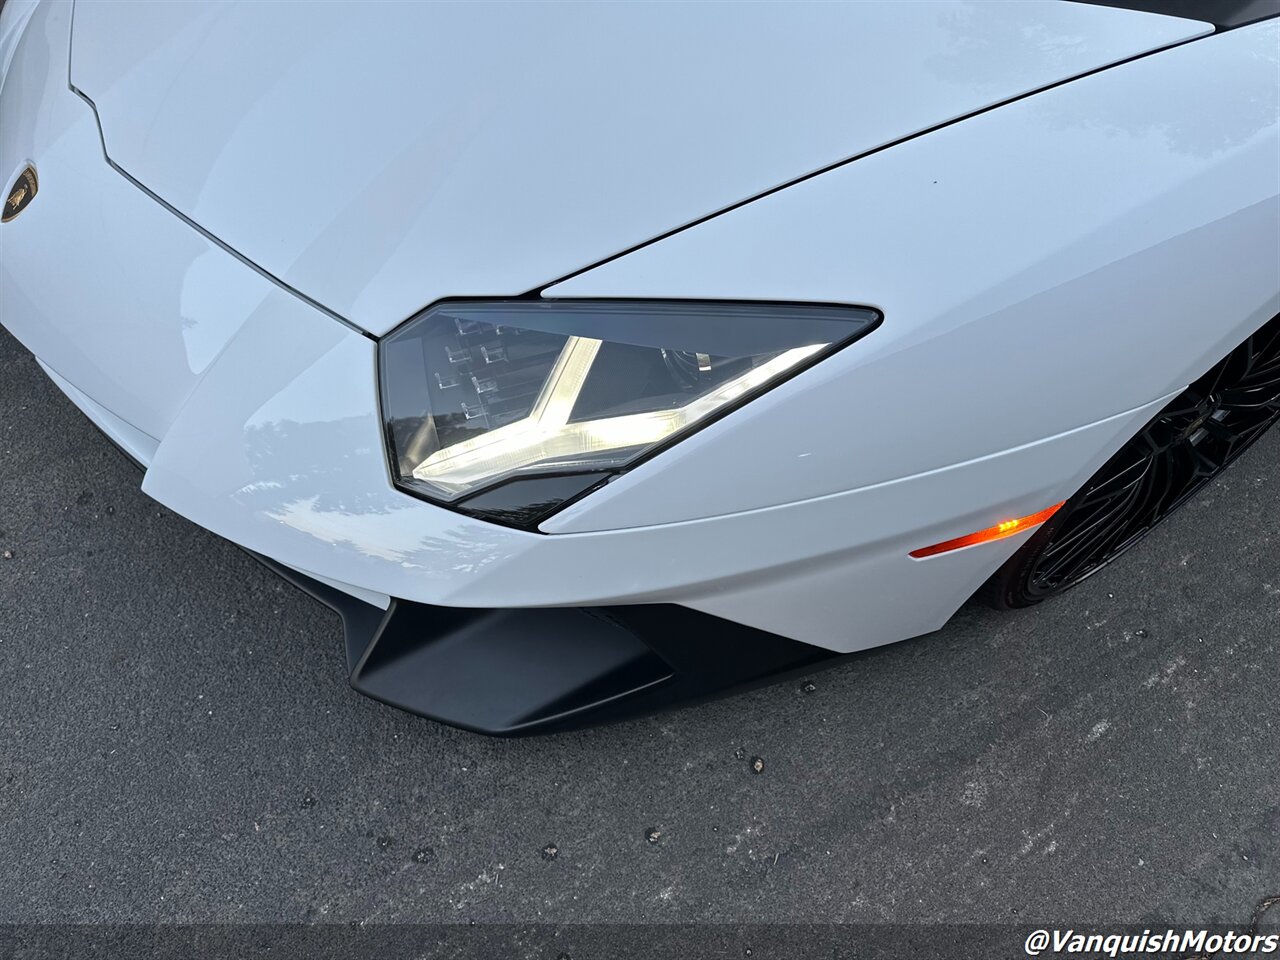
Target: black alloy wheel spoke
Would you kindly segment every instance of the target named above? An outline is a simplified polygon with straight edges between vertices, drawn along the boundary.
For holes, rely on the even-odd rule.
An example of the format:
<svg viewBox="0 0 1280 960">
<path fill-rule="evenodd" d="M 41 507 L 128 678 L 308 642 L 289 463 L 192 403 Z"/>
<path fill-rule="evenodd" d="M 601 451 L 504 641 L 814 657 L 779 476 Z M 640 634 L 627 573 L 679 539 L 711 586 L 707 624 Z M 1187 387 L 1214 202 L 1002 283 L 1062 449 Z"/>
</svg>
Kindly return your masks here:
<svg viewBox="0 0 1280 960">
<path fill-rule="evenodd" d="M 1280 317 L 1276 317 L 1168 404 L 1162 412 L 1108 462 L 1083 490 L 1070 500 L 1055 519 L 1051 535 L 1028 572 L 1025 589 L 1031 598 L 1044 597 L 1079 582 L 1131 547 L 1157 523 L 1201 489 L 1280 418 Z"/>
</svg>

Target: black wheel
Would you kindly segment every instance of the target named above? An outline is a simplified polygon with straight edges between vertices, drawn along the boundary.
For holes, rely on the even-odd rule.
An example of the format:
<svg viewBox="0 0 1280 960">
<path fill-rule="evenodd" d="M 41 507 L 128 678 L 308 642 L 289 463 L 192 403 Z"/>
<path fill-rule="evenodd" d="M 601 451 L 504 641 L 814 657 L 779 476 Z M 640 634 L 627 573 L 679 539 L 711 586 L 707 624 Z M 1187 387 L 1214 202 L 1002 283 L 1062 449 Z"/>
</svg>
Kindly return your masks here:
<svg viewBox="0 0 1280 960">
<path fill-rule="evenodd" d="M 1275 317 L 1178 396 L 1118 452 L 992 576 L 980 593 L 993 606 L 1010 608 L 1030 606 L 1078 584 L 1121 555 L 1219 473 L 1280 418 L 1280 318 Z"/>
</svg>

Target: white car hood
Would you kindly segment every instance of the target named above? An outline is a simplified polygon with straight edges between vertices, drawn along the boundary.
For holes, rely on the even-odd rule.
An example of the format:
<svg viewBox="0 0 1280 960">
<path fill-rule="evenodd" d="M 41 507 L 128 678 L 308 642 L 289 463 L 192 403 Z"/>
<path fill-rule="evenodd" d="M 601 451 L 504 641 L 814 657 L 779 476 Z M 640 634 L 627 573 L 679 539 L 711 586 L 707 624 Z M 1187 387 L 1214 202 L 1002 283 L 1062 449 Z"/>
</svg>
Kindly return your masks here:
<svg viewBox="0 0 1280 960">
<path fill-rule="evenodd" d="M 998 102 L 1206 31 L 1196 22 L 1079 3 L 622 4 L 176 3 L 80 3 L 75 11 L 71 80 L 97 106 L 108 156 L 153 193 L 263 269 L 361 327 L 379 335 L 442 296 L 519 295 L 795 178 Z"/>
</svg>

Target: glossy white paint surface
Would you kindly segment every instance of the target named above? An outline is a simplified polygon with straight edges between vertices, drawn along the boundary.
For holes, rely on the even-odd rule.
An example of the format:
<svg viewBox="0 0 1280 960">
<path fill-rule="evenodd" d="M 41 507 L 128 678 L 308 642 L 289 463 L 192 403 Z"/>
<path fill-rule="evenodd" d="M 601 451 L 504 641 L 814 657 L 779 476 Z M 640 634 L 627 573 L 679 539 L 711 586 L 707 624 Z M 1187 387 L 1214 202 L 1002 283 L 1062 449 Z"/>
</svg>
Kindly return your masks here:
<svg viewBox="0 0 1280 960">
<path fill-rule="evenodd" d="M 872 303 L 886 311 L 884 326 L 862 342 L 670 450 L 551 521 L 556 536 L 508 530 L 423 503 L 390 486 L 378 417 L 373 343 L 265 279 L 168 212 L 105 165 L 89 107 L 66 89 L 67 7 L 41 4 L 21 42 L 0 96 L 0 168 L 38 163 L 42 193 L 16 221 L 0 226 L 0 321 L 36 354 L 84 411 L 148 462 L 144 491 L 216 533 L 376 602 L 387 595 L 465 607 L 672 601 L 840 651 L 873 646 L 938 628 L 1027 535 L 916 562 L 907 552 L 1063 500 L 1179 387 L 1280 306 L 1275 228 L 1277 147 L 1274 85 L 1254 86 L 1276 57 L 1274 23 L 1201 40 L 1009 105 L 825 174 L 578 277 L 560 295 L 756 296 Z"/>
<path fill-rule="evenodd" d="M 884 311 L 883 326 L 852 347 L 632 472 L 548 521 L 543 529 L 560 532 L 646 525 L 741 511 L 878 483 L 1034 441 L 1148 402 L 1191 381 L 1280 309 L 1280 106 L 1278 96 L 1280 22 L 1272 21 L 1198 41 L 1076 81 L 886 150 L 749 204 L 552 288 L 546 296 L 690 297 L 862 302 Z"/>
<path fill-rule="evenodd" d="M 154 202 L 139 203 L 140 192 L 105 163 L 92 111 L 84 101 L 70 93 L 65 82 L 70 5 L 43 3 L 37 10 L 20 43 L 0 92 L 0 190 L 8 186 L 27 162 L 35 163 L 41 188 L 28 210 L 0 228 L 0 250 L 5 278 L 0 319 L 26 346 L 85 394 L 150 437 L 162 437 L 190 391 L 249 311 L 277 287 L 227 254 Z"/>
<path fill-rule="evenodd" d="M 969 530 L 1061 500 L 1158 408 L 1159 402 L 1099 424 L 994 457 L 859 491 L 720 518 L 605 533 L 543 536 L 482 523 L 401 495 L 389 486 L 371 387 L 344 373 L 373 366 L 373 343 L 332 323 L 334 334 L 298 347 L 313 318 L 284 301 L 249 318 L 219 363 L 205 377 L 156 453 L 142 490 L 197 523 L 284 563 L 392 595 L 454 606 L 531 606 L 673 601 L 835 649 L 859 649 L 937 628 L 1021 541 L 1021 537 L 920 562 L 906 556 L 912 548 L 945 538 L 957 523 Z"/>
<path fill-rule="evenodd" d="M 38 0 L 7 0 L 0 8 L 0 85 L 2 85 L 20 36 L 38 4 Z"/>
<path fill-rule="evenodd" d="M 81 3 L 76 15 L 72 80 L 97 103 L 110 156 L 152 190 L 255 263 L 367 330 L 381 334 L 442 296 L 522 294 L 657 235 L 816 169 L 1015 95 L 1208 30 L 1196 22 L 1066 2 L 642 3 L 361 3 Z"/>
</svg>

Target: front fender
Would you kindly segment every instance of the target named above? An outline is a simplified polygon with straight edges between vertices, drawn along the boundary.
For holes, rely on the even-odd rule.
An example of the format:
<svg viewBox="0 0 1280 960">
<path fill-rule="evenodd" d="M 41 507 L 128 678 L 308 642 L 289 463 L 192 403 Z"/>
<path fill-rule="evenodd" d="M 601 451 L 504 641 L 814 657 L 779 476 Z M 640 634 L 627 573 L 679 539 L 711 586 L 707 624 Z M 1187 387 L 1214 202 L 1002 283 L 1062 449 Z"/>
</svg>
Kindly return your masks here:
<svg viewBox="0 0 1280 960">
<path fill-rule="evenodd" d="M 874 333 L 550 519 L 542 528 L 559 533 L 635 527 L 725 514 L 864 488 L 989 456 L 1134 409 L 1185 386 L 1280 309 L 1280 137 L 1276 79 L 1280 21 L 1273 20 L 1202 39 L 1076 80 L 862 158 L 671 236 L 544 291 L 554 297 L 758 298 L 867 304 L 881 309 L 885 321 Z M 1021 482 L 1007 477 L 1011 495 Z"/>
</svg>

